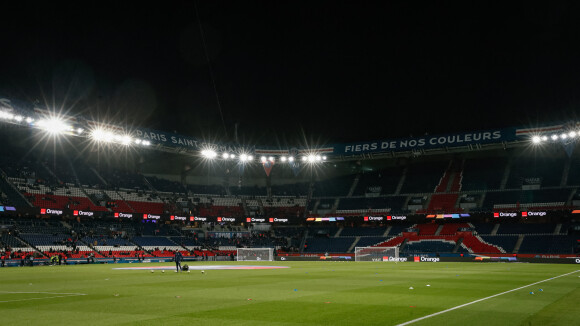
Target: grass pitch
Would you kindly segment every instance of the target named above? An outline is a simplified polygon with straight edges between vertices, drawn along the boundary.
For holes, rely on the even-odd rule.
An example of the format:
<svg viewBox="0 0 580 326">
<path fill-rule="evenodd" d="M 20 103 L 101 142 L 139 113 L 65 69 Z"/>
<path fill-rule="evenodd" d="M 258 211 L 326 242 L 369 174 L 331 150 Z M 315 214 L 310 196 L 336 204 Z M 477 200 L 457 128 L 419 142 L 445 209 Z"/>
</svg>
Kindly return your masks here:
<svg viewBox="0 0 580 326">
<path fill-rule="evenodd" d="M 194 262 L 191 266 L 208 265 L 270 265 L 291 267 L 284 269 L 239 270 L 192 270 L 190 274 L 156 270 L 112 270 L 116 267 L 150 267 L 170 264 L 118 264 L 0 268 L 0 325 L 65 325 L 69 324 L 84 325 L 397 325 L 429 316 L 410 325 L 580 325 L 580 272 L 577 265 L 501 263 L 442 263 L 342 262 Z M 436 315 L 430 315 L 487 297 L 487 299 Z M 516 290 L 520 287 L 546 280 L 540 283 Z"/>
</svg>

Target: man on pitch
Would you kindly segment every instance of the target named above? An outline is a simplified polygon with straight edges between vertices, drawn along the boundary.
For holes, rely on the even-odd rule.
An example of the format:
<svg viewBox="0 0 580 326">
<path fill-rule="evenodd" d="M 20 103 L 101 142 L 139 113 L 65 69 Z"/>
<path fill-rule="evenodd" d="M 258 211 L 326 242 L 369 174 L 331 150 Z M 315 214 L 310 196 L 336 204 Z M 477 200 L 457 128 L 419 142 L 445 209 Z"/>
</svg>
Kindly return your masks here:
<svg viewBox="0 0 580 326">
<path fill-rule="evenodd" d="M 181 262 L 183 258 L 182 254 L 177 250 L 175 250 L 174 258 L 176 265 L 176 272 L 179 272 L 181 269 Z"/>
</svg>

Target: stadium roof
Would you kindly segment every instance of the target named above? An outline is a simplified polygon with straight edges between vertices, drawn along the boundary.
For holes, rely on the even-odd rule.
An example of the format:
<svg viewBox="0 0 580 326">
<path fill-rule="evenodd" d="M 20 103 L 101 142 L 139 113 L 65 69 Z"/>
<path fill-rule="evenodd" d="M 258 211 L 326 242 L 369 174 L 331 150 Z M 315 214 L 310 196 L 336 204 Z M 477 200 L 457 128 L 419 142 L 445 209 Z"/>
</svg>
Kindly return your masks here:
<svg viewBox="0 0 580 326">
<path fill-rule="evenodd" d="M 141 126 L 123 126 L 113 122 L 93 120 L 81 115 L 63 114 L 52 109 L 8 98 L 0 97 L 0 122 L 4 125 L 8 125 L 39 132 L 40 137 L 35 141 L 34 148 L 52 138 L 61 144 L 61 137 L 80 137 L 85 139 L 85 145 L 90 147 L 147 148 L 173 153 L 186 154 L 212 160 L 217 158 L 229 161 L 238 161 L 243 165 L 248 162 L 260 162 L 267 165 L 278 161 L 295 166 L 301 161 L 305 163 L 318 163 L 331 159 L 335 161 L 339 160 L 368 159 L 386 157 L 422 156 L 428 154 L 454 153 L 467 151 L 525 146 L 539 146 L 543 144 L 561 145 L 570 157 L 580 138 L 580 122 L 571 121 L 554 125 L 531 128 L 511 127 L 455 133 L 399 138 L 387 138 L 358 142 L 338 143 L 307 147 L 297 145 L 276 147 L 270 147 L 259 143 L 249 144 L 227 143 L 220 141 L 208 141 L 165 131 L 145 128 Z"/>
<path fill-rule="evenodd" d="M 0 57 L 4 64 L 0 84 L 0 93 L 9 97 L 24 98 L 101 120 L 105 118 L 204 139 L 236 141 L 268 145 L 335 143 L 413 137 L 517 126 L 532 127 L 558 121 L 579 121 L 577 93 L 579 83 L 580 26 L 577 22 L 579 4 L 485 3 L 414 3 L 325 1 L 309 2 L 233 1 L 185 1 L 149 4 L 117 2 L 80 3 L 67 1 L 55 3 L 7 3 L 3 20 L 6 27 L 1 33 L 4 45 Z"/>
</svg>

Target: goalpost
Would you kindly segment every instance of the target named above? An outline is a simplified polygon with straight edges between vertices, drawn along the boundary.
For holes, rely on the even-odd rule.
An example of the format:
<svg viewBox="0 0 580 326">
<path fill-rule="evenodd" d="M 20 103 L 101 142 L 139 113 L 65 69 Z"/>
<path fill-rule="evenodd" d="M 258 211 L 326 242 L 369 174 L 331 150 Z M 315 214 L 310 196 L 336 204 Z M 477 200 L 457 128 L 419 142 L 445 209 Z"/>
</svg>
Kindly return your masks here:
<svg viewBox="0 0 580 326">
<path fill-rule="evenodd" d="M 273 261 L 273 248 L 237 248 L 237 261 Z"/>
<path fill-rule="evenodd" d="M 355 247 L 355 261 L 392 261 L 397 262 L 399 259 L 399 247 Z"/>
</svg>

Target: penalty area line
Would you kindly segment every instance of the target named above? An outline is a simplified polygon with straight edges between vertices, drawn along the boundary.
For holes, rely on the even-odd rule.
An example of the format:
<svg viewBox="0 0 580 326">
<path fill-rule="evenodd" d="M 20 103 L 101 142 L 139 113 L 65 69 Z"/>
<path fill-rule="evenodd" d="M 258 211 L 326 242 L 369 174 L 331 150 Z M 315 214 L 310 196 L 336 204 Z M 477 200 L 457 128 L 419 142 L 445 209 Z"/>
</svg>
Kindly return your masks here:
<svg viewBox="0 0 580 326">
<path fill-rule="evenodd" d="M 80 293 L 65 293 L 43 292 L 20 292 L 4 291 L 0 291 L 0 295 L 1 293 L 10 294 L 56 294 L 56 296 L 41 297 L 35 298 L 30 298 L 20 299 L 10 300 L 0 301 L 0 303 L 16 302 L 21 301 L 39 300 L 57 298 L 61 298 L 87 295 L 88 294 Z"/>
<path fill-rule="evenodd" d="M 558 278 L 573 274 L 579 272 L 580 270 L 575 271 L 571 272 L 560 275 L 536 282 L 523 286 L 510 290 L 493 295 L 460 305 L 441 311 L 428 315 L 412 320 L 396 325 L 397 326 L 403 326 L 407 325 L 426 319 L 451 311 L 470 305 L 486 300 L 506 294 L 512 292 L 523 289 L 527 287 L 531 286 L 552 280 Z"/>
</svg>

